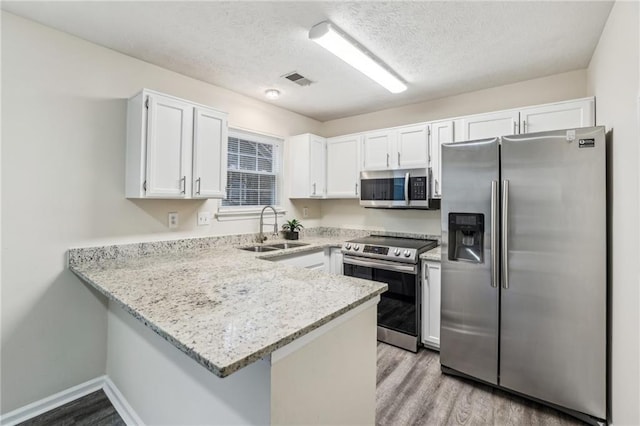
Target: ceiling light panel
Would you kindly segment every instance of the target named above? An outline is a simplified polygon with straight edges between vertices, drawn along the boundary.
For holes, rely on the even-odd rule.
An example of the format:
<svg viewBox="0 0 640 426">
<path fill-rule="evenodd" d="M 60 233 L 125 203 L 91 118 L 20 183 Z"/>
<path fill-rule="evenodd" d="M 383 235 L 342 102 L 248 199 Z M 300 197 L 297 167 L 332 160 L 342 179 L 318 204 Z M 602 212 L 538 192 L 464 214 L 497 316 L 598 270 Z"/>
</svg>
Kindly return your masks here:
<svg viewBox="0 0 640 426">
<path fill-rule="evenodd" d="M 329 21 L 324 21 L 311 28 L 309 32 L 309 38 L 317 43 L 385 88 L 392 93 L 399 93 L 405 91 L 408 86 L 392 73 L 374 56 L 360 47 L 334 25 Z"/>
</svg>

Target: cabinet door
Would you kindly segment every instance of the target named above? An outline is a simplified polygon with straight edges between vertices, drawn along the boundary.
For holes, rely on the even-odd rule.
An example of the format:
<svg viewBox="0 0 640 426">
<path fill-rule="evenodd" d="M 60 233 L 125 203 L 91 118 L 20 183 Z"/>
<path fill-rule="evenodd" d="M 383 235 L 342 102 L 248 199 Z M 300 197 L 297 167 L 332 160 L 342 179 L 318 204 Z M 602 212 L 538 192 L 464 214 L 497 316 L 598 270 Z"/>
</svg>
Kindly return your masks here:
<svg viewBox="0 0 640 426">
<path fill-rule="evenodd" d="M 361 140 L 361 136 L 357 135 L 340 137 L 327 139 L 327 157 L 326 196 L 330 198 L 358 198 L 359 194 L 358 188 L 359 182 L 360 163 L 359 158 L 359 147 Z"/>
<path fill-rule="evenodd" d="M 423 277 L 422 304 L 422 342 L 427 346 L 435 349 L 439 349 L 440 343 L 440 292 L 441 288 L 440 277 L 440 263 L 423 261 L 422 265 Z"/>
<path fill-rule="evenodd" d="M 521 124 L 521 133 L 530 133 L 571 128 L 589 127 L 595 125 L 594 106 L 594 98 L 559 103 L 524 109 L 520 110 Z"/>
<path fill-rule="evenodd" d="M 226 114 L 202 108 L 195 108 L 194 126 L 192 192 L 194 198 L 226 198 L 227 161 L 227 118 Z"/>
<path fill-rule="evenodd" d="M 439 122 L 431 123 L 431 141 L 430 145 L 431 155 L 430 154 L 432 173 L 433 177 L 432 184 L 432 192 L 434 197 L 441 197 L 442 193 L 441 188 L 442 177 L 441 168 L 441 145 L 444 143 L 450 143 L 454 141 L 454 121 L 441 121 Z"/>
<path fill-rule="evenodd" d="M 428 148 L 429 127 L 426 123 L 421 125 L 409 126 L 401 128 L 397 130 L 397 163 L 399 168 L 422 168 L 428 166 L 428 156 L 429 146 Z"/>
<path fill-rule="evenodd" d="M 312 135 L 311 134 L 309 142 L 309 186 L 309 193 L 311 197 L 320 197 L 324 196 L 326 189 L 326 139 Z"/>
<path fill-rule="evenodd" d="M 519 112 L 514 110 L 470 116 L 462 118 L 463 125 L 464 140 L 472 140 L 496 137 L 515 134 L 518 134 Z"/>
<path fill-rule="evenodd" d="M 193 107 L 177 100 L 156 95 L 150 95 L 148 99 L 146 152 L 146 196 L 151 197 L 174 198 L 185 198 L 190 192 L 190 179 L 186 179 L 190 174 L 191 146 L 193 135 Z"/>
<path fill-rule="evenodd" d="M 331 248 L 331 268 L 330 273 L 334 275 L 343 275 L 343 255 L 340 248 Z"/>
<path fill-rule="evenodd" d="M 395 159 L 391 159 L 390 154 L 392 151 L 392 147 L 395 143 L 394 137 L 396 133 L 395 131 L 387 130 L 365 134 L 363 145 L 363 170 L 375 170 L 392 168 L 395 164 Z"/>
</svg>

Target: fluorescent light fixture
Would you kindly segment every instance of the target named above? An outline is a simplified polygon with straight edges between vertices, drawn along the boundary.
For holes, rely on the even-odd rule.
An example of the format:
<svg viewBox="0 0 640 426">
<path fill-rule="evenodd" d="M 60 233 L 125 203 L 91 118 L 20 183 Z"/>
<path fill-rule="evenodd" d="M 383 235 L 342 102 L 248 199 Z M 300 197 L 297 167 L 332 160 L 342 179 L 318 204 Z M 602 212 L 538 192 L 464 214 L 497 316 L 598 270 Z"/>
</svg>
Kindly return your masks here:
<svg viewBox="0 0 640 426">
<path fill-rule="evenodd" d="M 265 97 L 271 100 L 275 100 L 279 98 L 280 94 L 280 91 L 276 89 L 269 89 L 265 91 Z"/>
<path fill-rule="evenodd" d="M 380 61 L 371 54 L 351 41 L 348 36 L 339 30 L 334 24 L 329 21 L 324 21 L 310 28 L 309 34 L 309 38 L 314 41 L 388 90 L 393 93 L 399 93 L 404 91 L 408 88 L 403 82 L 383 66 Z"/>
</svg>

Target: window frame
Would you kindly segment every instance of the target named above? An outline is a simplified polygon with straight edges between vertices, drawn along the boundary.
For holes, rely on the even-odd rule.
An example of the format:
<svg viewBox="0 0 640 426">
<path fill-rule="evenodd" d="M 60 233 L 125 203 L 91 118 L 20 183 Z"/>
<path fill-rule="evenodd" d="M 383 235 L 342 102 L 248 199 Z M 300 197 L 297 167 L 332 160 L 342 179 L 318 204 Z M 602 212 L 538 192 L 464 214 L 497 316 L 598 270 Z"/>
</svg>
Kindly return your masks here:
<svg viewBox="0 0 640 426">
<path fill-rule="evenodd" d="M 236 138 L 258 143 L 272 145 L 274 154 L 272 160 L 275 179 L 275 198 L 276 202 L 273 206 L 276 210 L 279 216 L 287 213 L 282 206 L 284 167 L 283 168 L 284 150 L 284 138 L 239 128 L 229 128 L 227 138 Z M 238 206 L 228 206 L 223 205 L 224 200 L 220 200 L 216 216 L 219 221 L 225 220 L 252 219 L 259 216 L 265 205 Z M 228 164 L 228 151 L 225 159 L 226 173 L 230 171 L 243 172 L 241 169 L 229 169 Z M 225 192 L 229 190 L 229 186 L 226 186 Z M 244 172 L 251 173 L 251 171 L 245 170 Z M 261 174 L 259 171 L 254 174 Z"/>
</svg>

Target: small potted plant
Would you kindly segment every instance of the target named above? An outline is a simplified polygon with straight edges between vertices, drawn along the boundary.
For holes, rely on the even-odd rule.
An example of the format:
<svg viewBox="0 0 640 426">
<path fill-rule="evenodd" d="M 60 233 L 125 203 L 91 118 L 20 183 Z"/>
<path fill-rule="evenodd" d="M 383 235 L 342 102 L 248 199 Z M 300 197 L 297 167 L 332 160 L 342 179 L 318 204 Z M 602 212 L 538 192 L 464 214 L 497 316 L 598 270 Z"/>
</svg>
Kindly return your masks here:
<svg viewBox="0 0 640 426">
<path fill-rule="evenodd" d="M 291 220 L 287 221 L 282 225 L 283 233 L 284 238 L 288 240 L 299 240 L 299 230 L 303 228 L 303 226 L 296 218 Z"/>
</svg>

